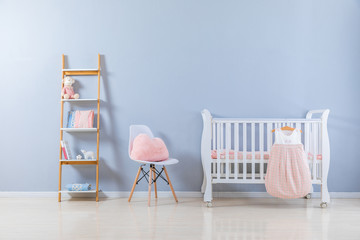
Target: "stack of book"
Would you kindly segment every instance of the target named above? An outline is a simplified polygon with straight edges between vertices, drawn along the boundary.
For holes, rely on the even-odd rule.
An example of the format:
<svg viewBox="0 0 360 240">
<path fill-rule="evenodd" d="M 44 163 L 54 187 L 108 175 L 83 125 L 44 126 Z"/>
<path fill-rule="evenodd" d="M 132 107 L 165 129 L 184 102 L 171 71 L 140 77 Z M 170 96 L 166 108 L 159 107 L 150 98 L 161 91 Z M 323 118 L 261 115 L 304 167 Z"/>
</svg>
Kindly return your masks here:
<svg viewBox="0 0 360 240">
<path fill-rule="evenodd" d="M 64 159 L 69 160 L 73 159 L 72 157 L 72 153 L 71 153 L 69 145 L 67 141 L 61 141 L 61 143 L 62 151 Z"/>
</svg>

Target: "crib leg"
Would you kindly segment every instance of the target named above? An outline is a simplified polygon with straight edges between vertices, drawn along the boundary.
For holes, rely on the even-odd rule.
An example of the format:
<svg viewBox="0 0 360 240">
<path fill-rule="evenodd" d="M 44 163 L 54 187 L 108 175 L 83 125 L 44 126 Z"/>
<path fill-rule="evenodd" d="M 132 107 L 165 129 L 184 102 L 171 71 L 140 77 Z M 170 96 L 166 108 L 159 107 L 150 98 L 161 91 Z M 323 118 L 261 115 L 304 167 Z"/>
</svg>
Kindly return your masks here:
<svg viewBox="0 0 360 240">
<path fill-rule="evenodd" d="M 322 163 L 322 175 L 321 194 L 321 207 L 326 207 L 330 202 L 330 197 L 328 189 L 327 181 L 328 177 L 329 166 L 330 162 L 329 156 L 325 156 L 328 151 L 326 152 L 325 150 L 324 159 Z"/>
<path fill-rule="evenodd" d="M 212 197 L 212 185 L 211 168 L 211 161 L 209 160 L 204 162 L 204 173 L 206 178 L 205 181 L 206 181 L 204 197 L 204 202 L 211 202 L 213 198 Z"/>
<path fill-rule="evenodd" d="M 206 160 L 203 160 L 207 158 L 204 158 L 202 156 L 202 162 L 203 176 L 203 180 L 201 188 L 201 193 L 205 193 L 207 183 L 206 178 Z M 207 149 L 206 151 L 208 151 Z M 210 169 L 211 171 L 211 168 Z"/>
<path fill-rule="evenodd" d="M 204 193 L 206 188 L 206 174 L 204 170 L 203 173 L 204 174 L 203 177 L 203 182 L 201 188 L 201 193 Z"/>
<path fill-rule="evenodd" d="M 307 199 L 311 199 L 312 195 L 313 191 L 314 193 L 313 185 L 311 185 L 311 189 L 309 193 L 304 197 Z"/>
<path fill-rule="evenodd" d="M 201 193 L 204 193 L 205 192 L 206 184 L 206 178 L 204 175 L 203 180 L 203 182 L 201 188 Z"/>
<path fill-rule="evenodd" d="M 321 189 L 321 207 L 326 207 L 329 202 L 330 204 L 330 196 L 328 191 L 327 182 L 323 183 L 322 182 Z"/>
</svg>

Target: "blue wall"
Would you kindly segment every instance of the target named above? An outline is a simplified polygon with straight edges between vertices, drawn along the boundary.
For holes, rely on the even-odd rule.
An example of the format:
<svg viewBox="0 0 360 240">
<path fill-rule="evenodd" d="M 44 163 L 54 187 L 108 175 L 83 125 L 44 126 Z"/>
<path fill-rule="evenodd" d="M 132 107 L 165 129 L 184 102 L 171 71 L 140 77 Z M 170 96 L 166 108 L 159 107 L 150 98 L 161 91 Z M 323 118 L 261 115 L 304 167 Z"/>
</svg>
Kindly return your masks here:
<svg viewBox="0 0 360 240">
<path fill-rule="evenodd" d="M 148 124 L 156 135 L 164 139 L 172 155 L 182 162 L 175 167 L 168 167 L 177 191 L 199 191 L 202 179 L 200 155 L 200 141 L 202 129 L 201 110 L 207 107 L 215 116 L 230 117 L 304 117 L 308 109 L 330 108 L 329 129 L 332 155 L 328 189 L 333 192 L 360 191 L 360 155 L 358 143 L 360 138 L 360 26 L 360 2 L 355 0 L 284 1 L 278 0 L 230 1 L 203 0 L 193 1 L 142 0 L 130 1 L 31 1 L 1 0 L 0 5 L 0 66 L 1 72 L 0 116 L 1 143 L 0 191 L 56 191 L 58 182 L 58 153 L 60 106 L 61 54 L 66 53 L 69 68 L 92 68 L 97 66 L 97 53 L 102 53 L 103 82 L 101 86 L 102 103 L 101 122 L 101 158 L 100 185 L 104 191 L 129 191 L 138 165 L 130 161 L 127 154 L 129 124 Z M 85 181 L 94 183 L 94 167 L 68 167 L 64 169 L 64 183 Z M 95 151 L 95 135 L 89 134 L 66 135 L 76 153 L 82 148 Z M 75 78 L 79 81 L 76 86 L 82 97 L 95 96 L 96 79 Z M 264 186 L 218 185 L 215 190 L 264 191 Z M 159 185 L 160 190 L 168 190 L 167 185 Z M 137 189 L 146 190 L 146 183 Z M 88 109 L 87 104 L 78 107 Z"/>
</svg>

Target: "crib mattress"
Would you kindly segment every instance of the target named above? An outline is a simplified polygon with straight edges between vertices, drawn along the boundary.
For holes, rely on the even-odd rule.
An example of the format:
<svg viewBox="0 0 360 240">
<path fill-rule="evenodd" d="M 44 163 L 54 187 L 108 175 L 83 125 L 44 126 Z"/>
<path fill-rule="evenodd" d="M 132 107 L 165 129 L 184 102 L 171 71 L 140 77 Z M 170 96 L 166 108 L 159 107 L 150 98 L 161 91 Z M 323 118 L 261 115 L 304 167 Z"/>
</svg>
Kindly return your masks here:
<svg viewBox="0 0 360 240">
<path fill-rule="evenodd" d="M 211 158 L 213 159 L 217 159 L 217 150 L 212 150 L 211 153 Z M 220 153 L 220 159 L 226 159 L 226 152 L 225 150 L 221 150 Z M 261 156 L 261 152 L 259 151 L 255 151 L 255 159 L 260 160 Z M 229 159 L 234 159 L 235 150 L 230 150 L 229 153 Z M 251 160 L 252 158 L 252 152 L 246 152 L 246 158 L 247 160 Z M 266 160 L 268 160 L 270 155 L 269 152 L 265 151 L 266 152 L 263 152 L 265 161 Z M 242 151 L 238 151 L 238 160 L 242 160 L 243 158 L 243 153 Z M 308 153 L 307 156 L 308 156 L 308 160 L 313 160 L 313 155 L 312 153 Z M 317 160 L 322 160 L 322 154 L 317 154 L 316 157 Z"/>
</svg>

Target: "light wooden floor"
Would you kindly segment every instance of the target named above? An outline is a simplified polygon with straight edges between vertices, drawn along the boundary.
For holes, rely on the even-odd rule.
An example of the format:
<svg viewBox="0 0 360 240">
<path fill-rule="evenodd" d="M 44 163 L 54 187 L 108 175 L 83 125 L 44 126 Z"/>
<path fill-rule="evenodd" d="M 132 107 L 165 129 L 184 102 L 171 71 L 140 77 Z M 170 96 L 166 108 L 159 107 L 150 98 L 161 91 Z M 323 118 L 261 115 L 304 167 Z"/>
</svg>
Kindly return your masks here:
<svg viewBox="0 0 360 240">
<path fill-rule="evenodd" d="M 2 198 L 0 202 L 0 239 L 127 239 L 300 239 L 304 240 L 311 239 L 360 239 L 360 199 L 335 199 L 327 209 L 321 209 L 319 205 L 320 199 L 304 200 L 306 199 L 286 200 L 266 198 L 215 199 L 213 208 L 207 208 L 200 198 L 180 198 L 178 205 L 170 198 L 159 198 L 156 202 L 152 200 L 152 207 L 147 208 L 147 198 L 136 198 L 129 204 L 126 199 L 104 199 L 98 203 L 91 199 L 71 200 L 66 200 L 59 204 L 55 198 L 37 199 L 20 199 Z"/>
</svg>

